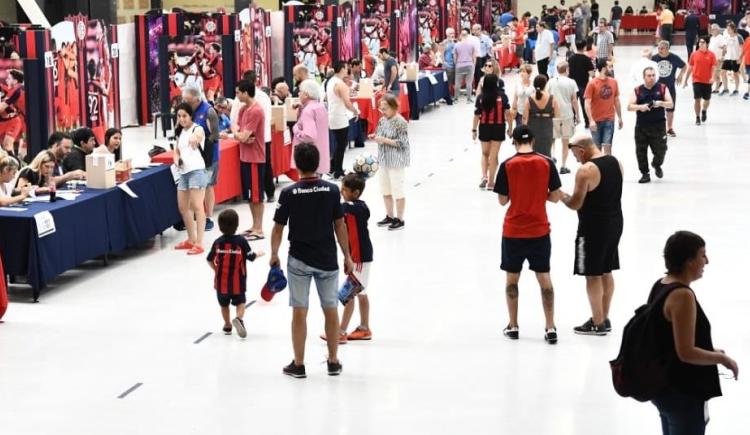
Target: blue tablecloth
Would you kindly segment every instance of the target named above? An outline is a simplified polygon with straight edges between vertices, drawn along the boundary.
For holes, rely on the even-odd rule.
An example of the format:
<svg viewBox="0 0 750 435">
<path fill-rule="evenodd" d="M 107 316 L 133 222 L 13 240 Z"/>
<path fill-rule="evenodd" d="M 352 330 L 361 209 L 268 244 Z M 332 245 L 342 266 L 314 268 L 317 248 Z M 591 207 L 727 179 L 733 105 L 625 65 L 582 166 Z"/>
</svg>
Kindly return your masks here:
<svg viewBox="0 0 750 435">
<path fill-rule="evenodd" d="M 429 71 L 422 71 L 423 75 L 415 82 L 406 82 L 409 95 L 410 111 L 410 118 L 413 120 L 418 120 L 422 111 L 430 104 L 436 103 L 444 99 L 448 104 L 452 104 L 452 100 L 450 94 L 445 72 L 444 70 L 431 70 Z M 434 76 L 437 82 L 433 86 L 426 74 L 430 74 Z"/>
<path fill-rule="evenodd" d="M 14 211 L 0 210 L 0 248 L 6 275 L 26 276 L 37 297 L 39 290 L 58 275 L 84 262 L 112 252 L 119 252 L 148 240 L 168 228 L 180 219 L 176 199 L 176 188 L 169 167 L 165 165 L 136 174 L 127 184 L 139 198 L 132 198 L 120 189 L 87 189 L 73 201 L 60 200 L 53 203 L 34 203 L 24 206 L 25 211 Z M 48 210 L 54 218 L 56 231 L 42 238 L 38 238 L 34 214 Z"/>
</svg>

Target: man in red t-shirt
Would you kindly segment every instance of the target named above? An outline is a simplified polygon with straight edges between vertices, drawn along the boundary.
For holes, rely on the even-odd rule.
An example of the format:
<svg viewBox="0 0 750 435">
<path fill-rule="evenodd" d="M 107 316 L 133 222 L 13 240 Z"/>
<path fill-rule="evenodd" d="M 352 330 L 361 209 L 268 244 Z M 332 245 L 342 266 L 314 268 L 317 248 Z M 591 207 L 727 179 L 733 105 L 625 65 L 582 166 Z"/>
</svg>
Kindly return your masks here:
<svg viewBox="0 0 750 435">
<path fill-rule="evenodd" d="M 255 99 L 255 85 L 247 80 L 242 80 L 237 83 L 237 98 L 245 105 L 240 111 L 237 126 L 233 128 L 234 139 L 239 140 L 240 164 L 243 199 L 249 200 L 253 223 L 251 228 L 244 233 L 245 237 L 251 241 L 264 239 L 262 223 L 263 216 L 264 174 L 266 158 L 265 153 L 265 136 L 264 129 L 265 117 L 263 109 Z"/>
<path fill-rule="evenodd" d="M 551 253 L 550 226 L 546 211 L 546 201 L 557 202 L 562 196 L 560 191 L 561 183 L 554 164 L 549 158 L 533 151 L 534 135 L 526 125 L 520 125 L 512 132 L 517 154 L 502 163 L 498 172 L 494 190 L 499 196 L 500 205 L 511 204 L 505 216 L 503 229 L 501 269 L 507 272 L 506 289 L 506 298 L 510 319 L 508 326 L 504 329 L 503 334 L 510 339 L 518 339 L 518 284 L 524 261 L 528 260 L 530 269 L 535 272 L 540 285 L 546 322 L 545 339 L 549 344 L 557 343 L 557 335 L 554 323 L 554 294 L 550 276 L 550 257 Z"/>
<path fill-rule="evenodd" d="M 691 54 L 683 83 L 683 87 L 687 87 L 688 81 L 692 73 L 693 79 L 694 105 L 694 109 L 696 117 L 696 126 L 706 122 L 707 118 L 707 110 L 710 103 L 713 80 L 713 71 L 718 62 L 714 53 L 708 49 L 708 37 L 701 36 L 699 42 L 699 49 Z"/>
<path fill-rule="evenodd" d="M 615 125 L 615 115 L 617 116 L 619 129 L 623 129 L 623 121 L 619 96 L 618 82 L 613 78 L 609 76 L 611 67 L 608 59 L 600 59 L 596 60 L 597 75 L 589 81 L 584 92 L 585 110 L 589 119 L 588 125 L 595 143 L 606 155 L 611 155 Z"/>
</svg>

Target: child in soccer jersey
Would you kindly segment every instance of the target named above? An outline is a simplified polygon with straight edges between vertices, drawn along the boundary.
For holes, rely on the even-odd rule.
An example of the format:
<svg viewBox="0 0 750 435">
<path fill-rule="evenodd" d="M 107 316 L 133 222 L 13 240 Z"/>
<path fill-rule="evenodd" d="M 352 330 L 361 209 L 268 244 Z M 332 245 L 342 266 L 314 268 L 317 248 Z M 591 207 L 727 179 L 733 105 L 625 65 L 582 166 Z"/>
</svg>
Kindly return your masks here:
<svg viewBox="0 0 750 435">
<path fill-rule="evenodd" d="M 362 292 L 358 294 L 357 299 L 359 303 L 360 324 L 350 335 L 346 333 L 354 311 L 354 299 L 344 306 L 340 327 L 341 331 L 340 342 L 348 340 L 370 340 L 372 336 L 369 324 L 369 301 L 367 293 L 370 269 L 373 259 L 373 249 L 369 234 L 367 223 L 370 216 L 370 212 L 365 202 L 360 199 L 366 185 L 365 180 L 360 174 L 350 173 L 343 178 L 341 192 L 344 202 L 343 206 L 349 241 L 350 252 L 355 265 L 353 274 L 363 287 Z"/>
<path fill-rule="evenodd" d="M 252 261 L 264 255 L 263 251 L 253 252 L 247 240 L 242 236 L 236 234 L 239 222 L 238 214 L 233 210 L 224 210 L 219 216 L 218 223 L 222 236 L 215 240 L 207 257 L 208 264 L 215 271 L 214 284 L 224 323 L 223 331 L 227 335 L 231 335 L 233 325 L 240 337 L 245 338 L 247 334 L 243 321 L 246 299 L 246 279 L 247 275 L 246 260 Z M 230 302 L 236 309 L 236 316 L 230 323 Z"/>
</svg>

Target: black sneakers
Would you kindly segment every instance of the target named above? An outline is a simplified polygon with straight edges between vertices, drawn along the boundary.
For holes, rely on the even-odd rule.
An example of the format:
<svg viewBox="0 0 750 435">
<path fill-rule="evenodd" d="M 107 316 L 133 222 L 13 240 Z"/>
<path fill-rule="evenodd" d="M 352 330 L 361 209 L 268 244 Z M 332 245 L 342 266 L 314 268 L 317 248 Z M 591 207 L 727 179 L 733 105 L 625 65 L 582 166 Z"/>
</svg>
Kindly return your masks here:
<svg viewBox="0 0 750 435">
<path fill-rule="evenodd" d="M 695 124 L 699 126 L 701 125 L 701 122 L 700 117 L 696 116 L 696 119 Z"/>
<path fill-rule="evenodd" d="M 546 329 L 544 337 L 545 341 L 550 344 L 556 344 L 558 340 L 557 332 L 555 327 L 547 329 Z"/>
<path fill-rule="evenodd" d="M 231 335 L 232 333 L 232 326 L 230 325 L 231 326 L 226 326 L 222 328 L 222 332 L 223 331 L 225 335 Z"/>
<path fill-rule="evenodd" d="M 483 178 L 480 183 L 479 186 L 480 189 L 484 189 L 486 188 L 488 183 L 488 179 L 484 178 Z"/>
<path fill-rule="evenodd" d="M 701 122 L 704 123 L 707 121 L 707 112 L 706 110 L 702 110 L 701 113 Z"/>
<path fill-rule="evenodd" d="M 337 376 L 341 374 L 342 372 L 342 364 L 339 362 L 335 362 L 327 361 L 327 365 L 328 373 L 329 376 Z"/>
<path fill-rule="evenodd" d="M 237 317 L 232 321 L 232 323 L 238 334 L 241 338 L 246 338 L 247 334 L 246 328 L 245 328 L 243 320 Z"/>
<path fill-rule="evenodd" d="M 603 324 L 604 331 L 607 332 L 611 332 L 612 330 L 611 322 L 609 318 L 606 318 Z"/>
<path fill-rule="evenodd" d="M 655 166 L 654 168 L 656 177 L 661 179 L 664 175 L 661 166 Z"/>
<path fill-rule="evenodd" d="M 518 326 L 512 327 L 509 325 L 505 327 L 503 331 L 503 335 L 508 338 L 514 340 L 518 340 L 519 338 L 519 330 Z"/>
<path fill-rule="evenodd" d="M 560 170 L 560 174 L 569 174 L 571 172 L 568 168 L 563 166 Z"/>
<path fill-rule="evenodd" d="M 376 223 L 378 227 L 382 227 L 389 226 L 393 223 L 394 219 L 389 216 L 386 216 L 384 219 Z"/>
<path fill-rule="evenodd" d="M 405 227 L 405 222 L 402 220 L 397 218 L 393 218 L 391 223 L 388 227 L 389 232 L 390 231 L 401 230 Z"/>
<path fill-rule="evenodd" d="M 676 134 L 674 130 L 670 128 L 667 132 L 667 135 L 670 137 L 676 137 Z"/>
<path fill-rule="evenodd" d="M 290 364 L 283 368 L 283 374 L 296 378 L 306 378 L 306 373 L 304 364 L 299 366 L 295 364 L 294 359 Z"/>
<path fill-rule="evenodd" d="M 600 325 L 595 325 L 592 319 L 588 319 L 584 324 L 580 326 L 574 327 L 574 333 L 581 335 L 592 335 L 603 336 L 608 334 L 605 328 L 605 324 L 606 322 Z"/>
<path fill-rule="evenodd" d="M 638 181 L 639 184 L 649 183 L 651 180 L 650 175 L 647 173 L 646 173 L 642 175 L 642 176 Z"/>
</svg>

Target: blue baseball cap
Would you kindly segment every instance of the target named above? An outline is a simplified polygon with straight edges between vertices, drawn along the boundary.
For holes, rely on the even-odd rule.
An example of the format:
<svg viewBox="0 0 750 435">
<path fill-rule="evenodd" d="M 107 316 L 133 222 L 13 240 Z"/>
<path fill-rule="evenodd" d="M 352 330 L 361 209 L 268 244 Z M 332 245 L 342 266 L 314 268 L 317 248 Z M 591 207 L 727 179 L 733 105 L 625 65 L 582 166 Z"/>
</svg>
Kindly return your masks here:
<svg viewBox="0 0 750 435">
<path fill-rule="evenodd" d="M 261 298 L 266 301 L 271 301 L 275 294 L 285 289 L 287 285 L 287 280 L 281 268 L 277 266 L 273 266 L 268 273 L 267 281 L 261 291 Z"/>
</svg>

